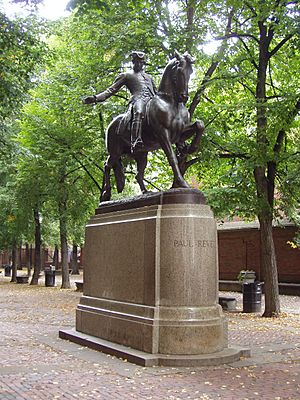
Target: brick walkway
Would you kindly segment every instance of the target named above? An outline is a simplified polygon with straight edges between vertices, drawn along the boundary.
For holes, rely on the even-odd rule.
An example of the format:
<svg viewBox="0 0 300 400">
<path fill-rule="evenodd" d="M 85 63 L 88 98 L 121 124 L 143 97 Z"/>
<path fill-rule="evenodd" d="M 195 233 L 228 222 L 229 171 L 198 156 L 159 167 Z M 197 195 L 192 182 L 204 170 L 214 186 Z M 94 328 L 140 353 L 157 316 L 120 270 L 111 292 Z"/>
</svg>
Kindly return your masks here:
<svg viewBox="0 0 300 400">
<path fill-rule="evenodd" d="M 81 294 L 73 290 L 60 290 L 59 287 L 47 288 L 43 286 L 43 279 L 39 287 L 19 284 L 11 284 L 1 273 L 0 287 L 0 400 L 84 399 L 123 400 L 129 399 L 178 400 L 192 399 L 221 400 L 260 399 L 271 400 L 288 399 L 295 400 L 300 398 L 300 297 L 280 296 L 283 315 L 280 319 L 263 319 L 253 314 L 227 313 L 229 324 L 229 343 L 252 348 L 252 357 L 232 364 L 218 367 L 184 368 L 143 368 L 104 354 L 99 353 L 59 339 L 57 331 L 61 328 L 75 327 L 75 308 Z M 234 293 L 238 298 L 238 307 L 241 308 L 241 294 Z"/>
</svg>

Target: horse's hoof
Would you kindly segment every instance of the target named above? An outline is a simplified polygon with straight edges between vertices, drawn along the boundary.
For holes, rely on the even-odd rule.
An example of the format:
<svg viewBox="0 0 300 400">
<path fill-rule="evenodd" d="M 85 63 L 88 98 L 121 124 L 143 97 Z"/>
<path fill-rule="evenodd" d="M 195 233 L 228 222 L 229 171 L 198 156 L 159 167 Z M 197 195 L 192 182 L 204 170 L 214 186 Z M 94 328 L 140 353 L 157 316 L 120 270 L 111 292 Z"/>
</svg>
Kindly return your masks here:
<svg viewBox="0 0 300 400">
<path fill-rule="evenodd" d="M 111 193 L 107 191 L 104 191 L 101 195 L 100 199 L 100 203 L 107 201 L 109 201 L 111 197 Z"/>
<path fill-rule="evenodd" d="M 154 193 L 154 192 L 149 190 L 146 190 L 142 191 L 142 194 L 146 194 L 145 195 Z"/>
<path fill-rule="evenodd" d="M 178 181 L 179 180 L 175 181 L 174 182 L 172 186 L 172 188 L 190 188 L 189 184 L 184 180 L 180 180 Z"/>
</svg>

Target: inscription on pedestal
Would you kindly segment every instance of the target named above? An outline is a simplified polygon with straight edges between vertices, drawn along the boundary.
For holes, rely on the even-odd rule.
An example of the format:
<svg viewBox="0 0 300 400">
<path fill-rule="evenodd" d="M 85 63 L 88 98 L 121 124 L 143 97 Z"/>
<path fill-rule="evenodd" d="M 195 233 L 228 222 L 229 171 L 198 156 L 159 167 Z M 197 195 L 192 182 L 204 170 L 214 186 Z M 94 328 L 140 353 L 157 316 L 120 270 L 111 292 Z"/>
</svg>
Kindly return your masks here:
<svg viewBox="0 0 300 400">
<path fill-rule="evenodd" d="M 215 248 L 215 241 L 211 240 L 201 240 L 203 239 L 198 240 L 184 239 L 186 240 L 180 239 L 182 240 L 177 239 L 173 241 L 173 246 L 176 248 L 184 247 L 195 248 L 193 247 L 202 248 Z"/>
</svg>

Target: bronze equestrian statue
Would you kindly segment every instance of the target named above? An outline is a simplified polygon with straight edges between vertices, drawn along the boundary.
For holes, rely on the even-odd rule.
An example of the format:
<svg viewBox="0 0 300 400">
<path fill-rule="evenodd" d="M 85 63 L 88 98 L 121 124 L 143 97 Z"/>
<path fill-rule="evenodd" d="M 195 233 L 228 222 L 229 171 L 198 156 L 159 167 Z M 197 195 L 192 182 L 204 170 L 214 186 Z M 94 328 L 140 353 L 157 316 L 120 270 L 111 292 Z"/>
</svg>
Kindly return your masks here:
<svg viewBox="0 0 300 400">
<path fill-rule="evenodd" d="M 192 154 L 197 150 L 204 130 L 204 124 L 201 120 L 191 123 L 189 113 L 185 105 L 188 98 L 188 83 L 192 70 L 193 58 L 187 53 L 180 55 L 177 51 L 174 58 L 170 60 L 165 69 L 157 93 L 153 95 L 156 90 L 153 85 L 153 93 L 149 93 L 145 106 L 140 115 L 142 123 L 141 132 L 142 143 L 138 140 L 137 147 L 130 145 L 135 137 L 131 126 L 134 120 L 134 108 L 130 107 L 129 112 L 118 116 L 111 122 L 107 129 L 106 136 L 107 149 L 109 154 L 105 164 L 104 171 L 103 186 L 100 201 L 109 201 L 111 196 L 110 172 L 112 168 L 115 174 L 117 189 L 119 193 L 124 189 L 125 179 L 121 158 L 124 155 L 133 158 L 137 164 L 137 173 L 136 178 L 143 194 L 148 192 L 144 184 L 144 173 L 147 163 L 147 153 L 151 151 L 162 148 L 166 155 L 174 176 L 172 188 L 188 188 L 189 186 L 182 175 L 177 157 L 172 145 L 175 144 L 179 155 Z M 106 91 L 95 96 L 90 96 L 84 99 L 84 103 L 89 104 L 109 97 L 118 86 L 113 85 Z M 128 80 L 122 84 L 127 86 L 135 98 L 135 93 L 132 88 L 139 86 L 134 84 L 129 86 Z M 191 144 L 184 143 L 192 136 Z"/>
</svg>

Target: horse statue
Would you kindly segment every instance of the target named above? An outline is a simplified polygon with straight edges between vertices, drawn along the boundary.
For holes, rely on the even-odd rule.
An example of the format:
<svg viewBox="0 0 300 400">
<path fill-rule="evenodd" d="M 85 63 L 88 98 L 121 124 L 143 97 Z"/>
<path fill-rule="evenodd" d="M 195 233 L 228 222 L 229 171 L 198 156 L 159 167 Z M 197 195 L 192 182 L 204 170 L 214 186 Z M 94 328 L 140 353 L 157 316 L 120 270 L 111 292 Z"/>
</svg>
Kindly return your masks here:
<svg viewBox="0 0 300 400">
<path fill-rule="evenodd" d="M 125 184 L 125 177 L 122 164 L 122 156 L 128 156 L 135 160 L 137 165 L 137 172 L 136 179 L 143 194 L 148 192 L 144 183 L 144 173 L 147 163 L 148 152 L 162 148 L 172 169 L 174 178 L 172 188 L 190 188 L 184 177 L 180 167 L 179 158 L 195 152 L 198 148 L 204 129 L 204 125 L 202 121 L 191 122 L 189 113 L 185 105 L 188 98 L 188 85 L 194 61 L 188 53 L 181 55 L 176 51 L 174 58 L 170 60 L 165 69 L 157 93 L 147 104 L 146 115 L 143 121 L 142 134 L 144 146 L 136 153 L 131 152 L 130 130 L 126 122 L 126 114 L 119 115 L 108 126 L 106 134 L 106 146 L 109 154 L 104 166 L 104 173 L 102 190 L 100 202 L 107 201 L 111 199 L 111 190 L 110 173 L 112 168 L 114 172 L 118 194 L 123 191 Z M 188 138 L 193 138 L 190 144 L 185 143 Z M 176 144 L 177 155 L 172 145 Z"/>
</svg>

